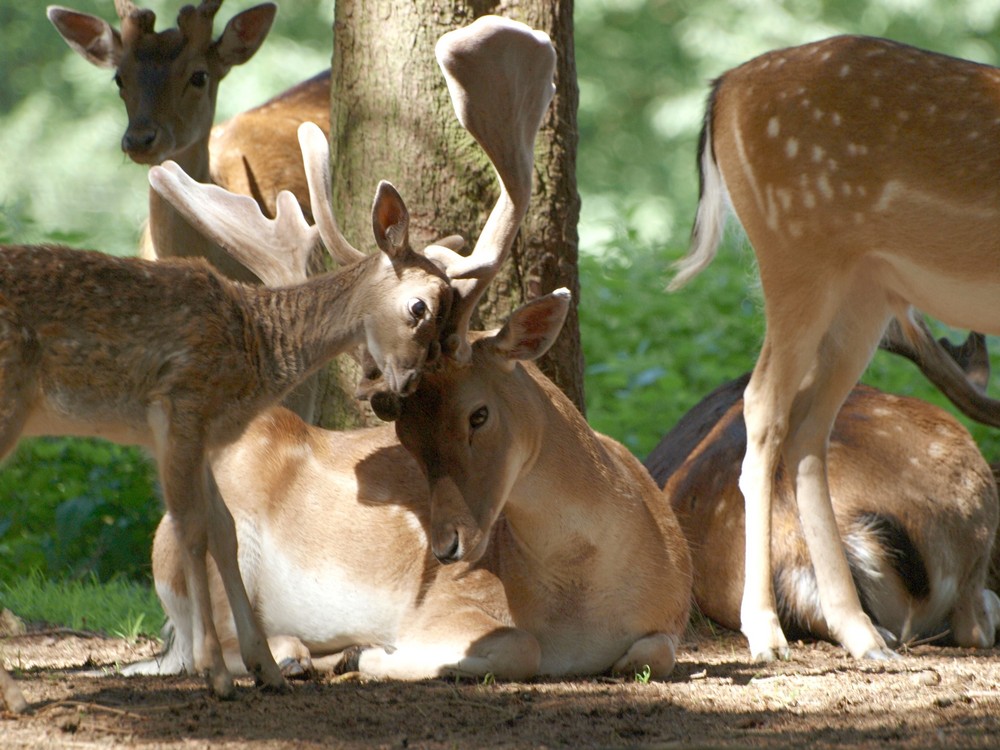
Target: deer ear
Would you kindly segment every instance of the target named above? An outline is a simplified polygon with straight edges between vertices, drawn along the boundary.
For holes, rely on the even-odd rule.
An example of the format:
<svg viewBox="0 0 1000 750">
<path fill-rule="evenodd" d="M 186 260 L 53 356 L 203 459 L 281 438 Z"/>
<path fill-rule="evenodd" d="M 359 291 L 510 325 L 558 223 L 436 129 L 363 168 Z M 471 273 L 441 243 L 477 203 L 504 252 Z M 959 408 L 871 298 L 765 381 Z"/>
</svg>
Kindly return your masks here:
<svg viewBox="0 0 1000 750">
<path fill-rule="evenodd" d="M 567 315 L 571 298 L 570 292 L 563 287 L 549 294 L 531 301 L 514 311 L 504 326 L 496 335 L 489 339 L 494 350 L 499 356 L 511 362 L 539 359 L 549 349 L 559 335 Z"/>
<path fill-rule="evenodd" d="M 263 42 L 269 32 L 277 11 L 277 6 L 272 3 L 264 3 L 242 12 L 231 18 L 214 45 L 220 60 L 227 69 L 233 66 L 240 65 L 251 59 Z"/>
<path fill-rule="evenodd" d="M 409 248 L 408 230 L 409 218 L 408 211 L 402 198 L 393 186 L 388 181 L 381 181 L 377 189 L 372 211 L 372 219 L 373 231 L 377 245 L 381 250 L 394 259 L 398 257 Z"/>
<path fill-rule="evenodd" d="M 91 15 L 56 6 L 50 6 L 47 10 L 47 17 L 69 46 L 93 65 L 106 68 L 116 68 L 122 56 L 122 41 L 119 32 L 103 20 Z"/>
</svg>

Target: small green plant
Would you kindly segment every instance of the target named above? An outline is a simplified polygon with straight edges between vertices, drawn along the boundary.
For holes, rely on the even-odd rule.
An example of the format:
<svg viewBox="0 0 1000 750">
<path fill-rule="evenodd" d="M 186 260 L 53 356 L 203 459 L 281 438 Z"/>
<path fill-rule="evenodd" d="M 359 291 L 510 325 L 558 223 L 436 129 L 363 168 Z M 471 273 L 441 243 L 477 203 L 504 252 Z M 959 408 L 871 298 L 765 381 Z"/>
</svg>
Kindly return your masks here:
<svg viewBox="0 0 1000 750">
<path fill-rule="evenodd" d="M 634 681 L 639 684 L 648 685 L 651 679 L 651 669 L 648 664 L 644 665 L 643 669 L 634 675 Z"/>
<path fill-rule="evenodd" d="M 481 685 L 485 687 L 490 687 L 495 685 L 496 681 L 495 675 L 491 672 L 487 672 L 483 677 L 481 681 Z"/>
</svg>

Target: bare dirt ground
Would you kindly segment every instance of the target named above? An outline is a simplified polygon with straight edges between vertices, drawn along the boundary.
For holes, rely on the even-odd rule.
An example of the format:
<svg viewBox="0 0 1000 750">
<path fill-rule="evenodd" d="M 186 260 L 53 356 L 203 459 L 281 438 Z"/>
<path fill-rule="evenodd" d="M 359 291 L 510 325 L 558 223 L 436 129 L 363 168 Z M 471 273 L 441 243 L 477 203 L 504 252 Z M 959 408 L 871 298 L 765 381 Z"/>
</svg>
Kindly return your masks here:
<svg viewBox="0 0 1000 750">
<path fill-rule="evenodd" d="M 93 671 L 113 672 L 116 664 L 151 656 L 156 646 L 81 634 L 50 631 L 3 639 L 0 648 L 7 661 L 16 665 L 22 689 L 35 710 L 29 716 L 0 715 L 0 748 L 93 748 L 104 747 L 183 748 L 332 748 L 779 747 L 1000 747 L 1000 648 L 980 652 L 919 645 L 889 664 L 857 662 L 829 644 L 796 644 L 791 661 L 762 666 L 749 663 L 742 638 L 729 632 L 713 633 L 704 625 L 688 636 L 672 681 L 657 684 L 607 678 L 519 683 L 436 680 L 413 684 L 362 680 L 356 675 L 317 676 L 295 683 L 290 695 L 265 694 L 243 679 L 235 701 L 220 702 L 208 695 L 201 679 L 94 676 Z"/>
</svg>

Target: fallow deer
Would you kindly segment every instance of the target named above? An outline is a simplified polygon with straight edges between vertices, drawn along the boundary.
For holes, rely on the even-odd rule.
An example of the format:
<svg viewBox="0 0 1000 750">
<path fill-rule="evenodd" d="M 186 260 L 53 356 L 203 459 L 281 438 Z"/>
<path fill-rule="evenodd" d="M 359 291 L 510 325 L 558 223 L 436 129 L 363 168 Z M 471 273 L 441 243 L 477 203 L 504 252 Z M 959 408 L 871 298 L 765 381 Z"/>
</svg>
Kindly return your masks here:
<svg viewBox="0 0 1000 750">
<path fill-rule="evenodd" d="M 1000 315 L 991 311 L 1000 280 L 997 272 L 1000 220 L 1000 151 L 995 147 L 1000 111 L 1000 70 L 877 38 L 844 36 L 765 54 L 720 76 L 712 89 L 699 148 L 701 195 L 690 249 L 671 286 L 676 289 L 708 265 L 715 254 L 729 201 L 755 250 L 765 302 L 766 331 L 762 350 L 744 395 L 748 445 L 739 482 L 746 504 L 746 571 L 740 621 L 753 658 L 766 661 L 789 654 L 777 614 L 771 576 L 771 509 L 779 458 L 795 489 L 798 515 L 815 570 L 822 613 L 831 637 L 855 657 L 885 658 L 893 655 L 861 606 L 834 517 L 827 478 L 827 445 L 836 414 L 868 362 L 889 320 L 894 317 L 912 333 L 911 309 L 915 307 L 959 328 L 1000 332 Z"/>
<path fill-rule="evenodd" d="M 180 10 L 176 28 L 154 31 L 155 14 L 127 0 L 115 0 L 121 31 L 97 17 L 53 5 L 46 10 L 49 19 L 70 47 L 95 66 L 112 69 L 129 118 L 120 146 L 135 163 L 151 166 L 172 160 L 194 179 L 253 197 L 268 216 L 274 216 L 278 191 L 290 190 L 299 201 L 306 218 L 310 220 L 308 192 L 296 141 L 296 130 L 302 122 L 316 122 L 327 135 L 329 131 L 329 70 L 212 129 L 219 84 L 234 66 L 247 62 L 256 53 L 270 29 L 277 9 L 273 3 L 263 3 L 233 16 L 218 37 L 213 40 L 213 22 L 223 0 L 203 0 L 197 7 L 189 5 Z M 256 281 L 254 274 L 188 224 L 154 189 L 149 192 L 149 220 L 141 251 L 143 258 L 204 257 L 230 277 L 244 281 Z"/>
<path fill-rule="evenodd" d="M 373 208 L 373 227 L 380 252 L 365 256 L 342 270 L 276 289 L 230 281 L 202 259 L 143 260 L 55 246 L 5 246 L 0 249 L 0 383 L 4 392 L 0 414 L 0 455 L 7 455 L 24 435 L 71 435 L 100 437 L 148 448 L 157 460 L 166 507 L 174 520 L 195 622 L 194 666 L 208 672 L 213 691 L 223 697 L 233 694 L 232 678 L 224 663 L 211 616 L 205 553 L 209 550 L 222 576 L 227 599 L 236 618 L 242 659 L 261 682 L 276 689 L 286 685 L 255 622 L 237 566 L 237 543 L 232 519 L 221 500 L 209 464 L 214 453 L 238 438 L 255 415 L 278 400 L 331 357 L 354 345 L 366 342 L 390 389 L 402 395 L 412 390 L 426 361 L 439 353 L 440 324 L 450 309 L 452 289 L 440 267 L 409 246 L 406 205 L 389 183 L 380 184 Z M 319 243 L 320 229 L 308 226 L 292 194 L 279 194 L 277 218 L 269 222 L 250 198 L 243 198 L 252 208 L 243 219 L 260 224 L 259 240 L 272 231 L 301 262 Z M 302 148 L 312 176 L 328 170 L 328 144 L 319 128 L 302 125 Z M 150 179 L 183 191 L 182 171 L 170 164 L 152 169 Z M 312 185 L 312 194 L 327 200 L 322 188 Z"/>
<path fill-rule="evenodd" d="M 449 363 L 424 375 L 416 392 L 401 402 L 397 432 L 416 460 L 401 447 L 389 427 L 341 434 L 308 427 L 285 411 L 273 410 L 255 421 L 242 440 L 218 454 L 212 469 L 235 516 L 243 556 L 240 563 L 256 611 L 276 653 L 301 662 L 312 652 L 317 667 L 349 664 L 371 674 L 411 679 L 447 674 L 506 676 L 644 671 L 658 678 L 670 673 L 690 606 L 690 559 L 678 525 L 646 472 L 623 446 L 592 431 L 570 401 L 529 362 L 547 350 L 562 326 L 570 299 L 563 289 L 518 309 L 501 332 L 468 341 L 467 328 L 472 309 L 509 250 L 530 196 L 533 140 L 552 93 L 553 50 L 546 36 L 513 22 L 487 17 L 441 38 L 437 50 L 460 119 L 490 155 L 501 181 L 501 195 L 470 257 L 497 261 L 463 285 L 444 341 Z M 169 516 L 157 532 L 153 558 L 157 589 L 176 631 L 165 659 L 135 667 L 137 671 L 175 672 L 191 666 L 192 645 L 190 601 Z M 232 619 L 215 580 L 216 626 L 234 644 Z M 621 555 L 624 546 L 643 550 L 640 556 Z"/>
<path fill-rule="evenodd" d="M 948 413 L 925 402 L 859 386 L 852 391 L 839 412 L 830 437 L 829 460 L 830 491 L 838 528 L 864 608 L 887 641 L 895 646 L 931 638 L 965 647 L 992 647 L 1000 624 L 1000 601 L 992 590 L 1000 581 L 988 579 L 992 560 L 999 559 L 996 541 L 998 506 L 996 486 L 990 469 L 969 433 Z M 744 508 L 737 482 L 746 445 L 742 397 L 749 375 L 721 386 L 690 410 L 647 457 L 645 464 L 672 505 L 692 550 L 695 604 L 703 614 L 729 628 L 739 629 L 744 563 Z M 795 509 L 794 492 L 787 473 L 779 468 L 773 505 L 772 578 L 782 630 L 794 637 L 831 638 L 819 602 L 815 577 Z"/>
<path fill-rule="evenodd" d="M 122 149 L 135 163 L 149 166 L 173 160 L 194 179 L 253 197 L 267 216 L 274 217 L 279 190 L 289 190 L 295 195 L 307 220 L 312 221 L 308 190 L 296 140 L 297 126 L 304 122 L 315 122 L 328 135 L 330 71 L 326 71 L 213 128 L 219 84 L 233 67 L 247 62 L 256 53 L 270 29 L 277 9 L 273 3 L 264 3 L 232 16 L 219 37 L 213 40 L 213 22 L 222 0 L 203 0 L 198 7 L 185 6 L 178 16 L 176 28 L 154 32 L 155 14 L 150 10 L 137 8 L 130 0 L 115 0 L 121 32 L 99 17 L 55 6 L 48 7 L 46 15 L 70 47 L 95 66 L 112 69 L 128 116 L 128 125 L 121 142 Z M 173 257 L 204 257 L 229 277 L 243 281 L 257 281 L 255 275 L 189 223 L 153 189 L 149 190 L 149 214 L 140 247 L 140 256 L 150 259 Z M 313 377 L 288 396 L 285 403 L 309 421 L 315 417 L 318 383 Z M 313 272 L 322 270 L 322 255 L 318 250 L 309 261 Z"/>
</svg>

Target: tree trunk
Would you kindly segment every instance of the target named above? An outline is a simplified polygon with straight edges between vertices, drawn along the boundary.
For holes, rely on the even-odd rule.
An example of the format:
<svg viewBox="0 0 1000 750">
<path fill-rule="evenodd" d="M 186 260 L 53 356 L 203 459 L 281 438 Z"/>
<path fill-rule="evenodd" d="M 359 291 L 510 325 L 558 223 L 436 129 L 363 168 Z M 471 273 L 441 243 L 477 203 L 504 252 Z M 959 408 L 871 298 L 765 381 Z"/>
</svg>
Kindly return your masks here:
<svg viewBox="0 0 1000 750">
<path fill-rule="evenodd" d="M 580 204 L 575 182 L 577 89 L 573 47 L 572 0 L 523 0 L 513 3 L 419 0 L 403 3 L 386 0 L 336 0 L 331 119 L 332 190 L 334 210 L 349 241 L 365 251 L 374 249 L 369 208 L 379 179 L 390 180 L 402 195 L 410 212 L 412 245 L 418 248 L 448 234 L 462 234 L 471 248 L 499 194 L 494 170 L 472 137 L 458 124 L 433 49 L 438 38 L 447 31 L 464 26 L 485 13 L 504 15 L 549 33 L 557 51 L 556 93 L 537 140 L 532 203 L 509 261 L 484 296 L 474 326 L 497 327 L 520 303 L 563 286 L 572 291 L 574 303 L 561 336 L 540 366 L 583 409 L 583 373 L 578 324 L 577 225 Z"/>
</svg>

